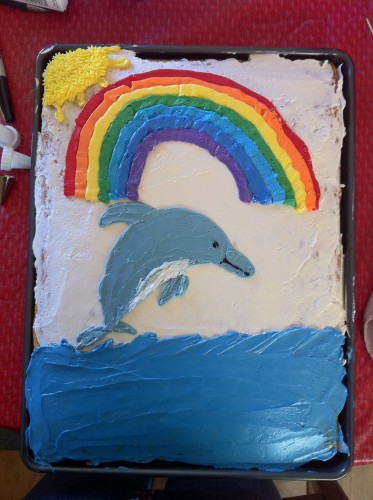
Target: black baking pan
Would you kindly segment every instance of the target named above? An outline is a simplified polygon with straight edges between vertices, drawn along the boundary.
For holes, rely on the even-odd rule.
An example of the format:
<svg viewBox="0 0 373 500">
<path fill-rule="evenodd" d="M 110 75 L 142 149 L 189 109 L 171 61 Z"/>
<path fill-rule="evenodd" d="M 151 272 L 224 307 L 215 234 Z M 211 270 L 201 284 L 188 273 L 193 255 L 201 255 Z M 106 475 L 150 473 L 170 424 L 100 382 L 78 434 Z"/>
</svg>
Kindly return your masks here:
<svg viewBox="0 0 373 500">
<path fill-rule="evenodd" d="M 32 470 L 39 472 L 55 471 L 85 473 L 100 473 L 161 476 L 185 476 L 238 477 L 269 479 L 335 480 L 344 476 L 351 469 L 353 458 L 354 357 L 355 271 L 354 272 L 355 249 L 355 219 L 354 204 L 355 182 L 355 155 L 354 72 L 353 63 L 347 54 L 339 50 L 279 48 L 234 47 L 167 46 L 138 46 L 122 45 L 123 49 L 134 51 L 138 57 L 149 59 L 219 59 L 234 58 L 245 61 L 252 54 L 277 54 L 292 60 L 313 58 L 322 61 L 329 61 L 341 69 L 343 77 L 343 92 L 346 102 L 344 117 L 346 132 L 343 142 L 341 161 L 341 182 L 343 186 L 341 202 L 341 229 L 343 249 L 344 291 L 345 306 L 347 313 L 347 330 L 345 352 L 347 373 L 344 382 L 348 390 L 348 397 L 344 408 L 340 416 L 340 422 L 350 454 L 338 453 L 328 462 L 313 461 L 295 470 L 279 472 L 269 472 L 251 469 L 247 470 L 216 469 L 180 463 L 158 461 L 147 464 L 139 464 L 124 462 L 116 462 L 93 467 L 81 462 L 63 461 L 49 466 L 42 466 L 35 462 L 26 442 L 26 431 L 29 421 L 24 394 L 22 404 L 22 440 L 21 453 L 24 463 Z M 44 69 L 55 53 L 87 47 L 89 45 L 68 45 L 60 44 L 47 47 L 40 52 L 36 62 L 36 82 L 34 100 L 31 177 L 30 184 L 31 193 L 34 193 L 35 175 L 35 168 L 38 134 L 41 129 L 41 116 L 43 91 L 41 83 Z M 25 382 L 26 371 L 33 348 L 34 289 L 35 281 L 35 274 L 32 244 L 35 231 L 35 214 L 34 197 L 30 195 L 28 259 L 25 322 L 25 339 L 23 377 Z"/>
</svg>

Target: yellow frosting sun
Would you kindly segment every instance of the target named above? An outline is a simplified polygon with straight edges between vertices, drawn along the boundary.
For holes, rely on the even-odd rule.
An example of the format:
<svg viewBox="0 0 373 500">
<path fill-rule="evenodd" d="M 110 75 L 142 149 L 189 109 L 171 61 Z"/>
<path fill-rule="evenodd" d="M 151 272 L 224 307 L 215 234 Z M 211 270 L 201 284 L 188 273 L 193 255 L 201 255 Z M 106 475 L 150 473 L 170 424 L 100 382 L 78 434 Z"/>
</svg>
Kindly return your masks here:
<svg viewBox="0 0 373 500">
<path fill-rule="evenodd" d="M 130 64 L 130 60 L 123 58 L 117 59 L 108 57 L 108 54 L 119 52 L 120 46 L 112 46 L 110 47 L 90 47 L 86 49 L 78 49 L 64 53 L 59 53 L 55 54 L 51 61 L 47 66 L 43 75 L 44 81 L 44 91 L 43 104 L 47 106 L 53 106 L 56 110 L 55 117 L 58 122 L 63 122 L 64 116 L 62 109 L 63 104 L 67 101 L 76 102 L 81 108 L 85 103 L 85 98 L 84 91 L 96 83 L 102 87 L 107 87 L 106 73 L 109 69 L 114 68 L 120 69 L 127 68 Z"/>
</svg>

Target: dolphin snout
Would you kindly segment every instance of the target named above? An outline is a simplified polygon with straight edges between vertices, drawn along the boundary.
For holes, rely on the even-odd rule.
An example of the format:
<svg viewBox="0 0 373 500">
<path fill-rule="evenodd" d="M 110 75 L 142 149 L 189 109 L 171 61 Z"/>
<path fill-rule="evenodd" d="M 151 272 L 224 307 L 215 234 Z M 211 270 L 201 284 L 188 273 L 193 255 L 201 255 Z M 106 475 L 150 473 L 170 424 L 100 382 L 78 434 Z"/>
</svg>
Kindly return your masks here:
<svg viewBox="0 0 373 500">
<path fill-rule="evenodd" d="M 241 277 L 248 278 L 254 276 L 255 272 L 255 268 L 253 264 L 242 254 L 230 247 L 226 252 L 225 256 L 221 262 L 220 261 L 220 266 L 229 271 L 234 273 Z"/>
</svg>

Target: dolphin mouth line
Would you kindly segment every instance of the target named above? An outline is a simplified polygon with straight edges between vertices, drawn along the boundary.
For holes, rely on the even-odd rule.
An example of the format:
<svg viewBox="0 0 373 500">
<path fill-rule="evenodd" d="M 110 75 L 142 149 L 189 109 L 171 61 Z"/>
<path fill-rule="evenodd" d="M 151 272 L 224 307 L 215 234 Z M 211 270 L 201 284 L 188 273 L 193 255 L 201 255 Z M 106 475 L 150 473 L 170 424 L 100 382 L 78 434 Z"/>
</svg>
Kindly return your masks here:
<svg viewBox="0 0 373 500">
<path fill-rule="evenodd" d="M 239 271 L 246 276 L 251 276 L 251 273 L 249 272 L 244 271 L 243 269 L 238 266 L 237 266 L 232 263 L 225 257 L 224 258 L 220 264 L 226 264 Z"/>
</svg>

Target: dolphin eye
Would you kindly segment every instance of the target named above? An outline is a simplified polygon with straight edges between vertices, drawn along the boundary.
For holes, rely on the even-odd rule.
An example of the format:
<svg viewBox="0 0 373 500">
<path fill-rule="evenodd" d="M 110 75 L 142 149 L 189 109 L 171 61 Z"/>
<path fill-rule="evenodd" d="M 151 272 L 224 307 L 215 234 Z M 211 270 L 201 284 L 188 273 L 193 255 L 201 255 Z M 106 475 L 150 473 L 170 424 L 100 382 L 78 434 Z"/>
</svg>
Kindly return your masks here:
<svg viewBox="0 0 373 500">
<path fill-rule="evenodd" d="M 215 240 L 212 244 L 212 245 L 214 248 L 218 248 L 219 247 L 219 243 L 216 241 Z"/>
</svg>

